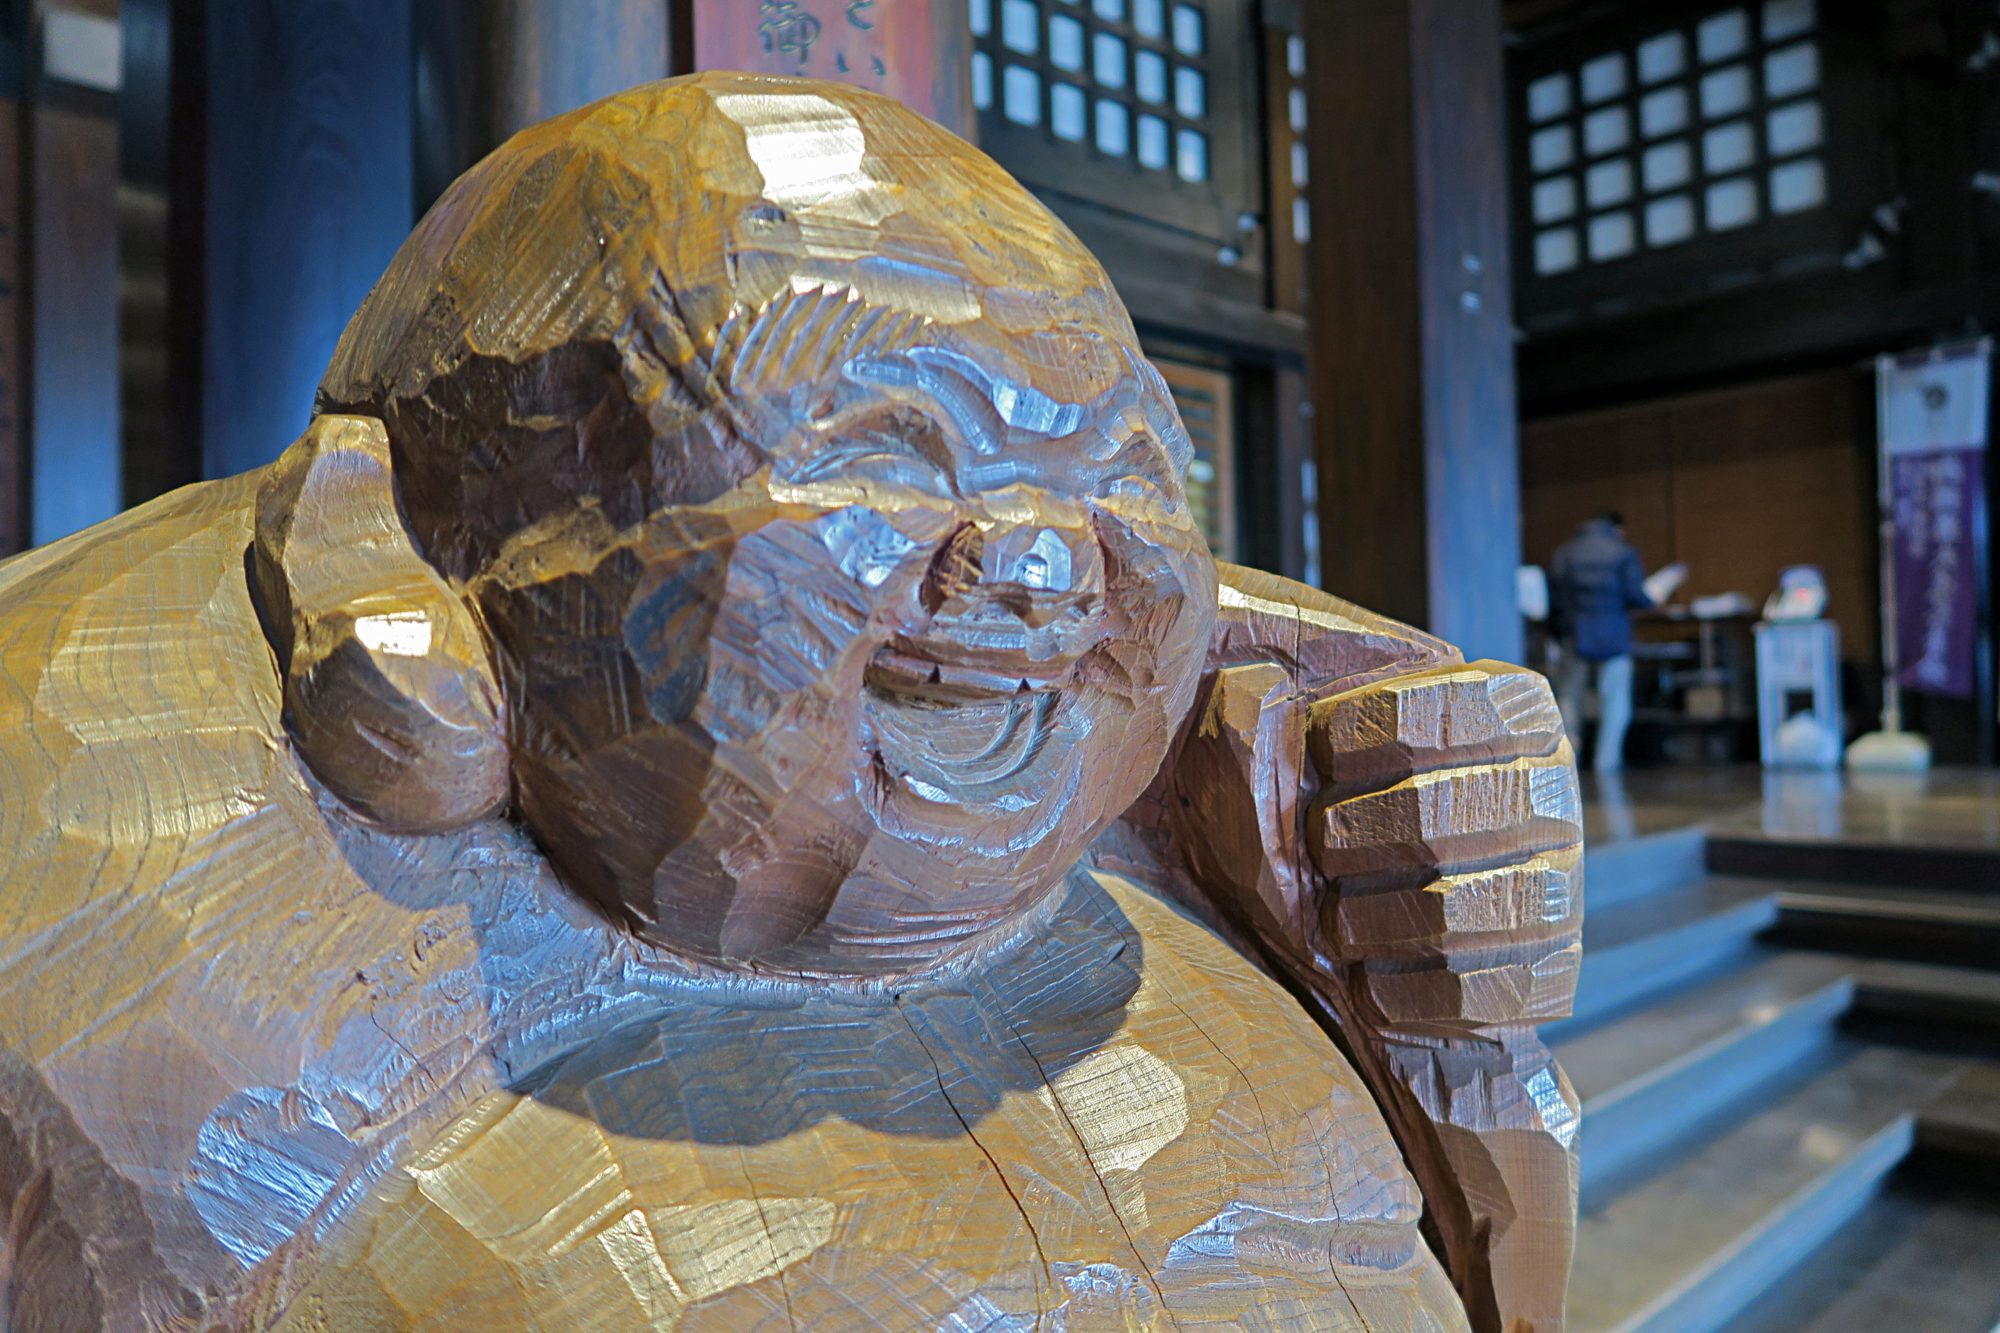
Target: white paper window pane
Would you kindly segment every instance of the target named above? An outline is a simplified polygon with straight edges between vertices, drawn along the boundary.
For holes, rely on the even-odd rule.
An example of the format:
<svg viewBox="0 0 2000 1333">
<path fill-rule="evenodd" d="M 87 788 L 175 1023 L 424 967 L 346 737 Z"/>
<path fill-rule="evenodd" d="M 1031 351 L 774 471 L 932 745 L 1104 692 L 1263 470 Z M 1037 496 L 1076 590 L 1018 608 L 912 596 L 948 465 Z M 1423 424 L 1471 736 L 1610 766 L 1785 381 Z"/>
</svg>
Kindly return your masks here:
<svg viewBox="0 0 2000 1333">
<path fill-rule="evenodd" d="M 1633 217 L 1629 212 L 1621 211 L 1591 219 L 1588 230 L 1589 253 L 1592 261 L 1603 261 L 1629 255 L 1635 247 L 1635 235 Z"/>
<path fill-rule="evenodd" d="M 1186 119 L 1201 119 L 1206 115 L 1205 77 L 1200 71 L 1183 66 L 1175 70 L 1175 107 L 1180 116 Z"/>
<path fill-rule="evenodd" d="M 1689 196 L 1682 194 L 1664 197 L 1650 202 L 1645 209 L 1645 232 L 1647 245 L 1657 247 L 1674 244 L 1687 239 L 1693 234 L 1695 227 L 1693 203 Z"/>
<path fill-rule="evenodd" d="M 1622 54 L 1614 52 L 1594 59 L 1583 65 L 1579 75 L 1585 103 L 1597 103 L 1619 95 L 1625 89 L 1625 68 Z"/>
<path fill-rule="evenodd" d="M 1772 211 L 1782 214 L 1792 213 L 1820 206 L 1826 199 L 1826 184 L 1823 166 L 1819 158 L 1811 157 L 1779 166 L 1770 173 L 1770 198 Z"/>
<path fill-rule="evenodd" d="M 1751 98 L 1751 84 L 1748 66 L 1739 64 L 1715 71 L 1703 77 L 1700 83 L 1700 102 L 1703 115 L 1711 120 L 1739 113 L 1748 106 Z"/>
<path fill-rule="evenodd" d="M 1822 138 L 1821 110 L 1816 98 L 1774 109 L 1767 115 L 1767 140 L 1769 151 L 1773 156 L 1781 156 L 1818 146 Z"/>
<path fill-rule="evenodd" d="M 1058 68 L 1073 72 L 1080 71 L 1084 68 L 1085 36 L 1084 24 L 1072 17 L 1059 14 L 1050 17 L 1048 33 L 1049 61 Z"/>
<path fill-rule="evenodd" d="M 1132 11 L 1132 22 L 1135 29 L 1141 36 L 1157 40 L 1163 36 L 1165 21 L 1165 0 L 1133 0 Z"/>
<path fill-rule="evenodd" d="M 1654 91 L 1641 99 L 1640 114 L 1642 134 L 1649 138 L 1679 131 L 1685 127 L 1688 119 L 1687 96 L 1684 88 L 1672 87 Z"/>
<path fill-rule="evenodd" d="M 1567 73 L 1560 72 L 1547 75 L 1530 83 L 1527 92 L 1529 121 L 1537 123 L 1565 114 L 1570 108 L 1570 85 Z"/>
<path fill-rule="evenodd" d="M 1621 157 L 1596 164 L 1586 174 L 1585 192 L 1589 204 L 1593 209 L 1623 202 L 1632 194 L 1632 170 L 1629 160 Z"/>
<path fill-rule="evenodd" d="M 1002 111 L 1006 119 L 1022 125 L 1036 125 L 1040 123 L 1040 77 L 1035 71 L 1016 65 L 1007 65 L 1003 71 L 1002 92 Z"/>
<path fill-rule="evenodd" d="M 1577 266 L 1579 256 L 1577 235 L 1573 227 L 1538 232 L 1535 244 L 1535 265 L 1537 273 L 1545 275 L 1569 271 Z"/>
<path fill-rule="evenodd" d="M 1642 175 L 1646 189 L 1651 193 L 1682 185 L 1688 181 L 1692 173 L 1692 157 L 1689 144 L 1685 140 L 1663 143 L 1647 150 L 1642 159 Z"/>
<path fill-rule="evenodd" d="M 1565 125 L 1556 125 L 1537 132 L 1530 138 L 1530 159 L 1532 168 L 1537 174 L 1567 165 L 1574 156 L 1571 129 Z"/>
<path fill-rule="evenodd" d="M 1303 89 L 1295 88 L 1288 93 L 1288 107 L 1290 128 L 1294 134 L 1304 134 L 1307 130 L 1307 101 Z"/>
<path fill-rule="evenodd" d="M 1310 214 L 1308 201 L 1303 197 L 1294 198 L 1292 225 L 1294 239 L 1299 244 L 1304 245 L 1310 241 Z"/>
<path fill-rule="evenodd" d="M 1667 32 L 1642 42 L 1637 53 L 1640 80 L 1644 84 L 1654 84 L 1681 74 L 1685 64 L 1685 40 L 1680 32 Z"/>
<path fill-rule="evenodd" d="M 972 59 L 972 91 L 975 110 L 988 110 L 992 105 L 992 62 L 990 56 L 983 52 L 974 52 Z"/>
<path fill-rule="evenodd" d="M 1756 189 L 1753 183 L 1748 177 L 1739 177 L 1709 185 L 1705 200 L 1706 223 L 1709 230 L 1716 231 L 1742 227 L 1755 221 L 1757 213 Z"/>
<path fill-rule="evenodd" d="M 1763 7 L 1762 30 L 1766 43 L 1775 44 L 1812 29 L 1815 22 L 1815 0 L 1767 0 Z"/>
<path fill-rule="evenodd" d="M 1703 158 L 1705 172 L 1710 175 L 1718 175 L 1737 170 L 1749 165 L 1754 155 L 1754 141 L 1749 121 L 1738 121 L 1709 130 L 1703 137 Z"/>
<path fill-rule="evenodd" d="M 968 11 L 971 31 L 974 36 L 987 36 L 991 31 L 991 0 L 968 0 Z"/>
<path fill-rule="evenodd" d="M 1130 145 L 1129 113 L 1123 103 L 1101 99 L 1096 104 L 1096 144 L 1099 151 L 1109 156 L 1124 157 L 1129 153 Z"/>
<path fill-rule="evenodd" d="M 1032 54 L 1038 49 L 1040 20 L 1040 12 L 1033 0 L 1002 0 L 1002 43 L 1010 49 L 1025 54 Z"/>
<path fill-rule="evenodd" d="M 1176 132 L 1176 172 L 1184 181 L 1197 182 L 1207 179 L 1208 172 L 1207 138 L 1197 130 L 1181 129 Z"/>
<path fill-rule="evenodd" d="M 1200 10 L 1190 5 L 1182 4 L 1174 7 L 1172 41 L 1175 49 L 1183 54 L 1194 55 L 1202 54 L 1205 48 L 1205 32 L 1204 19 Z"/>
<path fill-rule="evenodd" d="M 1629 140 L 1629 115 L 1623 107 L 1610 107 L 1592 113 L 1584 120 L 1584 142 L 1587 156 L 1596 156 L 1624 147 Z"/>
<path fill-rule="evenodd" d="M 1289 76 L 1295 79 L 1303 79 L 1306 71 L 1306 48 L 1302 37 L 1294 35 L 1287 38 L 1286 48 L 1287 52 L 1287 69 Z"/>
<path fill-rule="evenodd" d="M 1716 15 L 1702 22 L 1697 29 L 1697 46 L 1702 63 L 1711 63 L 1741 54 L 1748 47 L 1749 31 L 1747 13 L 1741 9 L 1733 9 Z"/>
<path fill-rule="evenodd" d="M 1536 223 L 1553 222 L 1571 216 L 1576 209 L 1576 191 L 1573 177 L 1565 175 L 1546 179 L 1535 184 L 1531 193 L 1533 218 Z"/>
<path fill-rule="evenodd" d="M 1289 156 L 1292 182 L 1295 187 L 1302 189 L 1309 183 L 1309 161 L 1307 147 L 1303 142 L 1295 141 L 1291 144 Z"/>
<path fill-rule="evenodd" d="M 1051 86 L 1050 113 L 1050 128 L 1057 138 L 1078 143 L 1085 139 L 1087 131 L 1086 99 L 1082 89 L 1059 81 Z"/>
<path fill-rule="evenodd" d="M 1109 33 L 1097 33 L 1093 41 L 1093 75 L 1098 83 L 1109 88 L 1123 88 L 1126 83 L 1126 42 L 1122 39 Z"/>
<path fill-rule="evenodd" d="M 1816 43 L 1804 42 L 1766 55 L 1764 66 L 1765 96 L 1774 101 L 1817 87 L 1819 75 Z"/>
<path fill-rule="evenodd" d="M 1143 166 L 1154 169 L 1165 169 L 1168 164 L 1169 150 L 1169 130 L 1166 122 L 1158 117 L 1143 114 L 1138 117 L 1137 146 L 1137 156 Z"/>
<path fill-rule="evenodd" d="M 1156 104 L 1165 103 L 1167 96 L 1168 65 L 1165 57 L 1151 51 L 1137 51 L 1134 55 L 1134 86 L 1138 96 L 1145 101 Z"/>
<path fill-rule="evenodd" d="M 1114 22 L 1124 21 L 1125 15 L 1125 0 L 1092 0 L 1092 10 L 1099 18 Z"/>
</svg>

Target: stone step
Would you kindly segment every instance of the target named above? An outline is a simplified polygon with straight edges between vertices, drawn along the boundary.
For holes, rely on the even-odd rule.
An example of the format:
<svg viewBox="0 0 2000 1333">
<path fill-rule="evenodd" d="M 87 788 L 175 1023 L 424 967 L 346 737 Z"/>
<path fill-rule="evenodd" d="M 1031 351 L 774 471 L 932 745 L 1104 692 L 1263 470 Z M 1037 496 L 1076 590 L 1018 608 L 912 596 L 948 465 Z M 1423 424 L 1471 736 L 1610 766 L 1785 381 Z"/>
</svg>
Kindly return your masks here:
<svg viewBox="0 0 2000 1333">
<path fill-rule="evenodd" d="M 1972 1161 L 1985 1165 L 1988 1177 L 2000 1163 L 2000 1064 L 1982 1063 L 1965 1067 L 1941 1096 L 1923 1110 L 1917 1125 L 1918 1151 L 1943 1163 L 1946 1158 L 1962 1167 Z M 1995 1267 L 1994 1280 L 2000 1284 L 2000 1266 Z M 1996 1206 L 2000 1206 L 2000 1192 L 1995 1193 Z"/>
<path fill-rule="evenodd" d="M 1752 1109 L 1725 1112 L 1689 1133 L 1681 1153 L 1660 1152 L 1654 1172 L 1584 1210 L 1580 1222 L 1569 1309 L 1572 1330 L 1629 1330 L 1635 1333 L 1700 1333 L 1724 1326 L 1860 1210 L 1911 1148 L 1918 1109 L 1947 1087 L 1960 1064 L 1947 1058 L 1840 1040 L 1794 1082 Z"/>
<path fill-rule="evenodd" d="M 1993 846 L 1854 837 L 1821 837 L 1734 833 L 1717 829 L 1707 837 L 1706 865 L 1712 872 L 1749 876 L 1895 886 L 1920 884 L 1934 888 L 1991 893 L 2000 891 L 2000 849 Z"/>
<path fill-rule="evenodd" d="M 1919 1035 L 1941 1032 L 1990 1040 L 2000 1033 L 2000 971 L 1928 963 L 1851 959 L 1857 989 L 1856 1014 L 1864 1020 Z"/>
<path fill-rule="evenodd" d="M 1691 827 L 1604 842 L 1586 843 L 1585 888 L 1587 911 L 1605 910 L 1662 891 L 1687 885 L 1704 877 L 1705 835 L 1701 828 Z"/>
<path fill-rule="evenodd" d="M 1814 1253 L 1726 1326 L 1727 1333 L 1855 1333 L 1860 1330 L 1886 1330 L 1890 1333 L 1985 1333 L 2000 1326 L 2000 1202 L 1988 1187 L 1950 1179 L 1939 1172 L 1906 1169 L 1895 1174 L 1883 1191 Z"/>
<path fill-rule="evenodd" d="M 1780 883 L 1777 937 L 1788 943 L 1860 953 L 1952 962 L 1974 967 L 2000 968 L 2000 894 L 1816 882 Z"/>
<path fill-rule="evenodd" d="M 1774 888 L 1762 882 L 1712 876 L 1693 884 L 1659 891 L 1605 909 L 1587 904 L 1583 936 L 1583 955 L 1573 1018 L 1543 1029 L 1552 1041 L 1652 996 L 1664 993 L 1747 953 L 1754 936 L 1774 923 L 1778 909 Z"/>
<path fill-rule="evenodd" d="M 1581 1161 L 1586 1202 L 1713 1114 L 1826 1050 L 1854 996 L 1853 964 L 1830 956 L 1766 950 L 1742 969 L 1674 993 L 1644 1008 L 1557 1042 L 1553 1048 L 1583 1103 Z"/>
</svg>

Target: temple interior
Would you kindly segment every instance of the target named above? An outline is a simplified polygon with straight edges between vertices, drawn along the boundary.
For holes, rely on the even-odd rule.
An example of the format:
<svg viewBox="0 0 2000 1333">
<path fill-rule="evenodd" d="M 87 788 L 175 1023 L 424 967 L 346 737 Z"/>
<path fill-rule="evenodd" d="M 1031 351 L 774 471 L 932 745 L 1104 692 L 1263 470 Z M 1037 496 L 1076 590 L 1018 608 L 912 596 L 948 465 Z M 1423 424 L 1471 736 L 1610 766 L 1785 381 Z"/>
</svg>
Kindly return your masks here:
<svg viewBox="0 0 2000 1333">
<path fill-rule="evenodd" d="M 304 430 L 336 339 L 407 234 L 451 182 L 515 131 L 641 83 L 710 69 L 813 76 L 881 91 L 972 141 L 1029 189 L 1105 266 L 1188 431 L 1187 499 L 1215 558 L 1298 581 L 1552 679 L 1582 774 L 1588 905 L 1575 1013 L 1542 1029 L 1582 1103 L 1580 1211 L 1566 1325 L 1573 1330 L 1996 1330 L 2000 1320 L 2000 633 L 1994 607 L 1991 327 L 2000 322 L 2000 7 L 1984 0 L 380 0 L 28 0 L 0 11 L 0 557 L 31 551 L 191 484 L 268 465 Z"/>
</svg>

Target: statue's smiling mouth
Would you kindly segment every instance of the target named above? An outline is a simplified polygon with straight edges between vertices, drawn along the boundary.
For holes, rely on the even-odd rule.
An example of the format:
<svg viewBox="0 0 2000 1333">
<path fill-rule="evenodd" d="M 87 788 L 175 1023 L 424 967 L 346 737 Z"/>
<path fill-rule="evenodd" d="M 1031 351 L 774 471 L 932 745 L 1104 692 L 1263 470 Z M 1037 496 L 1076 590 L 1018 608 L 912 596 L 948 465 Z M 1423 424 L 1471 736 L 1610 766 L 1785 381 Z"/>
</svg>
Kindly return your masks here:
<svg viewBox="0 0 2000 1333">
<path fill-rule="evenodd" d="M 865 670 L 864 681 L 871 694 L 919 706 L 926 704 L 941 707 L 988 702 L 1014 695 L 1042 693 L 1058 690 L 1069 681 L 1075 665 L 1074 657 L 1054 662 L 1028 662 L 1008 653 L 986 661 L 971 653 L 932 654 L 922 650 L 908 651 L 887 645 L 876 652 Z"/>
<path fill-rule="evenodd" d="M 882 647 L 872 658 L 865 673 L 864 714 L 882 773 L 892 784 L 923 801 L 1020 811 L 1037 804 L 1058 766 L 1073 748 L 1077 693 L 1074 683 L 1076 658 L 1038 664 L 1010 654 L 943 653 L 907 645 Z"/>
</svg>

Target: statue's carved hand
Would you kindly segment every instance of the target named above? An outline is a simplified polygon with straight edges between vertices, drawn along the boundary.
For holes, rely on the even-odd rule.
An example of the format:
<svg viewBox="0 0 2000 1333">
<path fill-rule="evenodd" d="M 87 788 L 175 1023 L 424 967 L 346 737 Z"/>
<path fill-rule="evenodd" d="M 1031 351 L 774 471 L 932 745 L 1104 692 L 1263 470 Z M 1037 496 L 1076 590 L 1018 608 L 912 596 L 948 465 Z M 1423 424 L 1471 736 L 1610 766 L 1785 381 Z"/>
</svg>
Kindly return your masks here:
<svg viewBox="0 0 2000 1333">
<path fill-rule="evenodd" d="M 1559 1329 L 1574 1221 L 1577 1100 L 1530 1025 L 1568 1014 L 1580 955 L 1581 825 L 1573 759 L 1546 682 L 1536 674 L 1495 662 L 1464 663 L 1444 644 L 1298 585 L 1225 566 L 1223 604 L 1212 669 L 1157 791 L 1174 849 L 1217 920 L 1320 1013 L 1376 1094 L 1426 1195 L 1429 1226 L 1479 1330 Z"/>
</svg>

